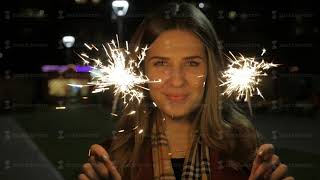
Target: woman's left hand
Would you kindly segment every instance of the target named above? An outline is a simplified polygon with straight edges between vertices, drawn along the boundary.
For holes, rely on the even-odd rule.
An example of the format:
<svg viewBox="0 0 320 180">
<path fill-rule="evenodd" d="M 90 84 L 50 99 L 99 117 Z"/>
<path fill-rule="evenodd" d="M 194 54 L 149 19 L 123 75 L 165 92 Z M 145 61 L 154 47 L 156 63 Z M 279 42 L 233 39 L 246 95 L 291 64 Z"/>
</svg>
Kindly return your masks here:
<svg viewBox="0 0 320 180">
<path fill-rule="evenodd" d="M 258 180 L 262 179 L 273 180 L 294 180 L 294 178 L 290 176 L 288 176 L 288 167 L 284 164 L 281 163 L 279 158 L 278 156 L 274 154 L 274 146 L 271 144 L 264 144 L 259 147 L 259 148 L 252 167 L 251 172 L 249 179 L 250 180 Z"/>
</svg>

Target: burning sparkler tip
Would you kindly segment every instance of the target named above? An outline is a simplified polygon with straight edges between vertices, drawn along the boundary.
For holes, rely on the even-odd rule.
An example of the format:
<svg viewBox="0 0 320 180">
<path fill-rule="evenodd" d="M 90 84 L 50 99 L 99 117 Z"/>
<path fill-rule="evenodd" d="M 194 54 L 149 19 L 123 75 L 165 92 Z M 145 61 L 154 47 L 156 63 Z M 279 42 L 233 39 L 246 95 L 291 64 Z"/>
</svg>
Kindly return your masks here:
<svg viewBox="0 0 320 180">
<path fill-rule="evenodd" d="M 231 52 L 229 52 L 232 56 L 233 59 L 229 58 L 231 64 L 228 65 L 228 69 L 222 73 L 222 77 L 225 78 L 225 82 L 223 80 L 219 86 L 226 86 L 225 90 L 222 94 L 230 97 L 233 93 L 237 94 L 236 100 L 240 100 L 244 96 L 244 101 L 248 101 L 250 97 L 256 91 L 259 96 L 263 97 L 259 89 L 255 87 L 258 86 L 261 81 L 260 77 L 265 76 L 268 74 L 264 70 L 278 66 L 272 63 L 263 62 L 265 61 L 259 62 L 255 61 L 255 58 L 244 57 L 241 53 L 239 58 L 235 57 Z M 263 49 L 263 53 L 266 51 Z"/>
</svg>

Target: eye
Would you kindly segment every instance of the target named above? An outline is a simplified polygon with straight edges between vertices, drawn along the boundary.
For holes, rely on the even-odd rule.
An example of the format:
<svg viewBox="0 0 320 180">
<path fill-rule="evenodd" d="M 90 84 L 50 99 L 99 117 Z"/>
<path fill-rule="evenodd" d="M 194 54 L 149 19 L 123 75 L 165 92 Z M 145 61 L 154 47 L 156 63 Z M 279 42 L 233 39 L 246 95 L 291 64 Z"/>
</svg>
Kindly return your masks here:
<svg viewBox="0 0 320 180">
<path fill-rule="evenodd" d="M 196 61 L 197 60 L 189 59 L 191 60 L 187 60 L 186 64 L 189 66 L 194 67 L 196 67 L 200 65 L 200 62 Z"/>
<path fill-rule="evenodd" d="M 158 60 L 156 61 L 155 61 L 153 65 L 156 66 L 166 66 L 169 64 L 164 60 Z"/>
</svg>

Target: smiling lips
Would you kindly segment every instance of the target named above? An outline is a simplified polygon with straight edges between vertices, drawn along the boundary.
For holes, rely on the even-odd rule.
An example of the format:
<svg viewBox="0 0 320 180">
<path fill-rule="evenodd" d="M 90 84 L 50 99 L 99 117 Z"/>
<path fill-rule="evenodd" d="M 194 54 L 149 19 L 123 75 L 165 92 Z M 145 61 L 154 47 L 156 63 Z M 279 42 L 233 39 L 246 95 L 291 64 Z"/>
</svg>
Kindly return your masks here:
<svg viewBox="0 0 320 180">
<path fill-rule="evenodd" d="M 181 102 L 185 100 L 188 96 L 189 95 L 179 94 L 165 94 L 168 99 L 173 102 Z"/>
</svg>

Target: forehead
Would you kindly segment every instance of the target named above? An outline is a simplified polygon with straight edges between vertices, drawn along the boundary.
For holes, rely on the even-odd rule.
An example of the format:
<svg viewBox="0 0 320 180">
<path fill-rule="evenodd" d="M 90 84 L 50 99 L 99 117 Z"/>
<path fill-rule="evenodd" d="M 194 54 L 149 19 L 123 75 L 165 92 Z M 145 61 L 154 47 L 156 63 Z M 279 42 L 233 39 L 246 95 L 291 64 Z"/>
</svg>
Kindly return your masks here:
<svg viewBox="0 0 320 180">
<path fill-rule="evenodd" d="M 169 30 L 161 33 L 154 42 L 150 45 L 149 52 L 149 53 L 153 54 L 154 53 L 162 53 L 160 54 L 169 53 L 175 53 L 175 54 L 180 52 L 187 53 L 195 54 L 195 53 L 199 54 L 204 53 L 204 46 L 201 40 L 193 33 L 189 31 L 181 30 Z"/>
</svg>

